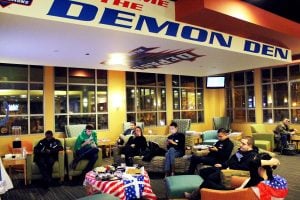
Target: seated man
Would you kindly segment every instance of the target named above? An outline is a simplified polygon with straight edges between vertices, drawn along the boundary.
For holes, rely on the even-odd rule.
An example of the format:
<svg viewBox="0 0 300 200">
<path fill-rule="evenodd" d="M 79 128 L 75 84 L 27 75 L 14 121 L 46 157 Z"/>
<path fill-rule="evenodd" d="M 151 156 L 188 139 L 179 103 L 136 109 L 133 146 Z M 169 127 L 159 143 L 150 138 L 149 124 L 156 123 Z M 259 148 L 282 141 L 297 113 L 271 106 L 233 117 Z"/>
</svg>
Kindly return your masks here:
<svg viewBox="0 0 300 200">
<path fill-rule="evenodd" d="M 203 168 L 205 169 L 200 170 L 200 175 L 204 180 L 202 184 L 201 183 L 200 188 L 206 188 L 220 190 L 226 190 L 225 186 L 221 183 L 221 169 L 225 169 L 227 168 L 239 170 L 245 170 L 249 171 L 250 169 L 251 164 L 250 164 L 253 160 L 258 154 L 258 148 L 254 146 L 254 141 L 252 137 L 243 137 L 245 138 L 241 139 L 241 144 L 239 149 L 234 155 L 230 157 L 230 159 L 223 163 L 218 163 L 213 167 Z M 186 194 L 189 199 L 200 199 L 200 194 L 199 189 L 197 189 L 191 194 Z"/>
<path fill-rule="evenodd" d="M 130 135 L 134 135 L 135 130 L 136 126 L 136 122 L 135 121 L 131 121 L 130 123 L 130 127 L 123 132 L 124 133 L 120 135 L 117 141 L 118 146 L 119 145 L 123 145 L 124 143 L 124 136 Z"/>
<path fill-rule="evenodd" d="M 207 165 L 214 165 L 217 163 L 223 163 L 228 160 L 232 151 L 234 145 L 233 144 L 230 140 L 228 134 L 228 130 L 227 132 L 224 128 L 220 128 L 219 130 L 218 128 L 218 142 L 213 146 L 209 148 L 209 152 L 207 156 L 200 156 L 192 155 L 190 162 L 189 170 L 188 173 L 193 175 L 197 166 L 197 165 L 201 163 Z"/>
<path fill-rule="evenodd" d="M 71 168 L 75 170 L 76 166 L 80 160 L 85 159 L 89 160 L 89 161 L 86 167 L 83 171 L 82 173 L 83 175 L 92 170 L 94 165 L 96 162 L 98 158 L 98 151 L 99 151 L 97 143 L 97 135 L 95 131 L 91 131 L 93 130 L 93 126 L 89 124 L 86 127 L 77 138 L 76 141 L 74 149 L 76 154 L 75 158 L 71 164 Z"/>
<path fill-rule="evenodd" d="M 43 178 L 43 186 L 47 189 L 49 185 L 52 181 L 52 170 L 54 162 L 58 160 L 58 152 L 62 150 L 63 150 L 63 148 L 60 141 L 54 138 L 51 130 L 47 130 L 45 134 L 45 138 L 39 141 L 35 147 L 34 148 L 34 161 L 37 165 L 38 166 Z"/>
<path fill-rule="evenodd" d="M 274 132 L 275 134 L 275 141 L 276 143 L 276 138 L 281 138 L 280 139 L 280 144 L 279 142 L 280 149 L 278 150 L 282 150 L 282 148 L 284 148 L 290 140 L 291 135 L 296 133 L 296 129 L 291 129 L 290 126 L 290 120 L 288 118 L 284 118 L 282 122 L 279 124 L 277 126 Z M 277 133 L 277 137 L 276 136 Z"/>
</svg>

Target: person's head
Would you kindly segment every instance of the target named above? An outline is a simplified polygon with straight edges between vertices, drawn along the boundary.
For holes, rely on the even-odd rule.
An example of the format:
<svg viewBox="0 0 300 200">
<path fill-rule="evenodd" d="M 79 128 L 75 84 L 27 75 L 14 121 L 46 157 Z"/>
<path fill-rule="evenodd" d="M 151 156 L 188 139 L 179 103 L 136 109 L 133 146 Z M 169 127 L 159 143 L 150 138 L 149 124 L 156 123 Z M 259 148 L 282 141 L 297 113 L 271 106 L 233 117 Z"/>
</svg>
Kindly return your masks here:
<svg viewBox="0 0 300 200">
<path fill-rule="evenodd" d="M 177 132 L 177 123 L 175 122 L 171 122 L 171 124 L 169 126 L 170 133 L 172 133 L 172 134 Z"/>
<path fill-rule="evenodd" d="M 219 141 L 223 141 L 229 137 L 228 135 L 228 131 L 226 129 L 222 128 L 220 128 L 220 130 L 219 128 L 217 132 L 218 134 L 218 139 Z"/>
<path fill-rule="evenodd" d="M 290 120 L 288 118 L 284 118 L 282 122 L 283 122 L 284 125 L 288 126 L 290 124 Z"/>
<path fill-rule="evenodd" d="M 130 127 L 129 128 L 133 130 L 134 130 L 136 126 L 136 122 L 135 121 L 131 121 L 130 123 Z"/>
<path fill-rule="evenodd" d="M 276 169 L 277 166 L 271 166 L 265 165 L 267 166 L 262 166 L 258 168 L 258 173 L 260 177 L 264 178 L 266 175 L 268 180 L 272 180 L 273 178 L 273 169 Z M 259 156 L 260 159 L 263 160 L 270 160 L 273 158 L 267 153 L 260 153 Z"/>
<path fill-rule="evenodd" d="M 245 137 L 244 137 L 239 141 L 241 142 L 240 146 L 240 150 L 246 152 L 244 151 L 249 151 L 253 150 L 254 145 L 254 141 L 253 137 L 247 136 Z"/>
<path fill-rule="evenodd" d="M 53 137 L 53 132 L 51 130 L 47 130 L 45 133 L 45 137 L 47 140 L 51 140 Z"/>
<path fill-rule="evenodd" d="M 135 131 L 135 135 L 136 137 L 143 136 L 142 128 L 138 126 L 136 126 Z"/>
<path fill-rule="evenodd" d="M 87 135 L 91 135 L 93 128 L 94 128 L 92 124 L 87 124 L 89 125 L 86 125 L 85 131 Z"/>
</svg>

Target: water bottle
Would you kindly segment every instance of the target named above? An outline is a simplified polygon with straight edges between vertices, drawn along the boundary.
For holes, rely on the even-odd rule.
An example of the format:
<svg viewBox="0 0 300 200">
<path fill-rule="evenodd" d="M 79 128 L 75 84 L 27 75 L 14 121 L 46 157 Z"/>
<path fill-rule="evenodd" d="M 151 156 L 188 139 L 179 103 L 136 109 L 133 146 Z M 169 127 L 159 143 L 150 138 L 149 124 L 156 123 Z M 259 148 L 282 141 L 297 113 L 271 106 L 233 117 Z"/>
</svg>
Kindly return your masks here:
<svg viewBox="0 0 300 200">
<path fill-rule="evenodd" d="M 24 146 L 22 149 L 22 157 L 25 158 L 26 158 L 26 153 L 27 155 L 26 148 Z"/>
</svg>

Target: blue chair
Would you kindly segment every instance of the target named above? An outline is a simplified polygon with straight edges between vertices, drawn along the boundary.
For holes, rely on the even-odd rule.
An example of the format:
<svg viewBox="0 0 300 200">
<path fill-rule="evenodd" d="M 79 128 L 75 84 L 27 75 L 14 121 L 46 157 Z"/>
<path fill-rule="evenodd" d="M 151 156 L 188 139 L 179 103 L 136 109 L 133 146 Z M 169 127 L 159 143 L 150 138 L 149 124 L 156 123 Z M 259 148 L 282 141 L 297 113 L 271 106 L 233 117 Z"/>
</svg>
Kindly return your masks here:
<svg viewBox="0 0 300 200">
<path fill-rule="evenodd" d="M 217 134 L 217 130 L 206 130 L 208 131 L 204 131 L 202 134 L 202 144 L 209 145 L 214 145 L 218 140 Z"/>
<path fill-rule="evenodd" d="M 188 131 L 190 129 L 191 121 L 191 119 L 173 119 L 172 121 L 176 123 L 177 123 L 178 127 L 176 128 L 178 128 L 178 132 L 183 133 L 185 134 L 187 130 Z"/>
</svg>

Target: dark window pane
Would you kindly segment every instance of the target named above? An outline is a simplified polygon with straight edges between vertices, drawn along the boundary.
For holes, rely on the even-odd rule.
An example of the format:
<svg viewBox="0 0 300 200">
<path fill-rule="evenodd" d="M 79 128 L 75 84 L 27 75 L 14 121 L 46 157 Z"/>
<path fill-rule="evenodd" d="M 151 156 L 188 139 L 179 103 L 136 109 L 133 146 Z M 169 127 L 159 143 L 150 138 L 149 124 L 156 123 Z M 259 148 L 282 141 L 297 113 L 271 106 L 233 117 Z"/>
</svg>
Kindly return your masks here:
<svg viewBox="0 0 300 200">
<path fill-rule="evenodd" d="M 67 81 L 67 68 L 59 67 L 55 67 L 55 82 L 57 83 L 61 82 L 62 83 L 66 83 Z"/>
<path fill-rule="evenodd" d="M 98 117 L 98 128 L 96 129 L 108 129 L 108 115 L 106 114 L 99 114 Z"/>
<path fill-rule="evenodd" d="M 261 72 L 262 79 L 262 83 L 267 83 L 271 82 L 271 69 L 263 69 Z"/>
<path fill-rule="evenodd" d="M 272 71 L 272 81 L 275 82 L 282 81 L 286 81 L 287 79 L 287 67 L 280 67 L 278 68 L 273 68 Z"/>
<path fill-rule="evenodd" d="M 181 87 L 194 87 L 192 88 L 196 87 L 196 81 L 195 77 L 189 76 L 180 76 L 181 80 Z"/>
<path fill-rule="evenodd" d="M 274 118 L 275 123 L 277 123 L 281 121 L 285 118 L 290 118 L 289 115 L 288 109 L 276 109 L 274 110 L 275 120 Z"/>
<path fill-rule="evenodd" d="M 44 75 L 43 77 L 44 68 L 41 66 L 30 66 L 30 80 L 34 82 L 43 82 L 43 79 Z"/>
<path fill-rule="evenodd" d="M 273 104 L 272 95 L 271 89 L 271 85 L 267 84 L 269 85 L 263 85 L 262 88 L 262 104 L 263 108 L 271 108 Z"/>
<path fill-rule="evenodd" d="M 157 110 L 156 105 L 157 105 L 156 98 L 156 92 L 155 88 L 148 88 L 142 87 L 144 88 L 138 88 L 137 97 L 137 110 L 140 111 L 155 111 Z"/>
<path fill-rule="evenodd" d="M 239 88 L 234 88 L 234 93 L 235 93 L 234 97 L 235 107 L 238 108 L 245 108 L 245 88 L 243 87 L 237 87 Z"/>
<path fill-rule="evenodd" d="M 158 112 L 158 124 L 161 126 L 165 126 L 166 124 L 167 119 L 166 118 L 166 112 Z"/>
<path fill-rule="evenodd" d="M 96 115 L 70 115 L 69 123 L 70 125 L 75 124 L 92 124 L 95 128 L 96 130 Z"/>
<path fill-rule="evenodd" d="M 156 118 L 156 113 L 154 112 L 150 112 L 152 113 L 138 113 L 137 116 L 137 120 L 141 122 L 145 122 L 144 123 L 145 126 L 149 126 L 153 125 L 153 126 L 157 124 L 156 121 L 157 121 Z"/>
<path fill-rule="evenodd" d="M 279 84 L 275 84 L 273 85 L 274 89 L 273 94 L 274 103 L 274 107 L 287 107 L 288 105 L 289 100 L 288 99 L 288 84 L 286 83 L 281 83 Z"/>
<path fill-rule="evenodd" d="M 232 104 L 233 104 L 232 99 L 232 91 L 231 86 L 230 88 L 226 88 L 226 98 L 225 96 L 226 100 L 226 107 L 228 108 L 232 108 L 233 107 Z"/>
<path fill-rule="evenodd" d="M 245 109 L 234 109 L 234 121 L 237 122 L 246 122 L 246 114 Z"/>
<path fill-rule="evenodd" d="M 70 85 L 69 88 L 69 112 L 74 113 L 84 113 L 95 112 L 93 108 L 93 105 L 95 105 L 95 88 L 94 86 L 80 85 Z"/>
<path fill-rule="evenodd" d="M 179 93 L 179 89 L 173 89 L 173 109 L 175 110 L 179 110 L 180 108 L 180 100 Z"/>
<path fill-rule="evenodd" d="M 135 81 L 134 72 L 126 72 L 126 85 L 135 85 Z"/>
<path fill-rule="evenodd" d="M 156 86 L 156 81 L 155 74 L 151 73 L 136 73 L 137 79 L 137 85 L 155 86 Z"/>
<path fill-rule="evenodd" d="M 165 75 L 163 74 L 157 74 L 158 84 L 156 85 L 161 86 L 165 86 L 166 85 L 165 82 Z"/>
<path fill-rule="evenodd" d="M 127 120 L 128 122 L 132 121 L 136 121 L 136 118 L 135 113 L 127 113 Z"/>
<path fill-rule="evenodd" d="M 44 128 L 43 117 L 31 117 L 30 120 L 30 133 L 44 133 Z"/>
<path fill-rule="evenodd" d="M 195 110 L 196 108 L 195 90 L 193 89 L 186 89 L 182 88 L 181 91 L 181 109 L 184 110 Z"/>
<path fill-rule="evenodd" d="M 255 118 L 256 120 L 255 115 L 255 110 L 249 110 L 247 111 L 248 113 L 247 117 L 248 115 L 247 122 L 255 122 Z"/>
<path fill-rule="evenodd" d="M 65 125 L 67 125 L 67 116 L 65 115 L 58 115 L 60 116 L 55 116 L 55 131 L 58 132 L 65 132 Z"/>
<path fill-rule="evenodd" d="M 225 74 L 225 86 L 228 87 L 232 87 L 232 77 L 231 73 L 227 73 L 229 74 Z"/>
<path fill-rule="evenodd" d="M 108 108 L 107 110 L 108 99 L 107 88 L 106 86 L 98 86 L 97 89 L 97 111 L 100 112 L 107 112 Z M 91 112 L 95 112 L 95 109 L 93 103 L 91 106 Z M 90 92 L 89 99 L 92 99 L 94 97 L 92 92 L 91 94 Z M 120 99 L 114 99 L 117 101 Z M 94 102 L 96 101 L 91 101 Z"/>
<path fill-rule="evenodd" d="M 7 64 L 0 64 L 0 81 L 28 81 L 28 66 L 26 65 Z"/>
<path fill-rule="evenodd" d="M 292 117 L 291 118 L 291 122 L 294 123 L 300 124 L 300 109 L 291 109 L 291 113 Z"/>
<path fill-rule="evenodd" d="M 126 100 L 127 112 L 134 111 L 135 111 L 135 96 L 136 98 L 134 87 L 127 87 L 126 90 Z"/>
<path fill-rule="evenodd" d="M 268 123 L 273 123 L 272 110 L 270 109 L 265 110 L 264 108 L 263 113 L 263 122 Z"/>
<path fill-rule="evenodd" d="M 97 70 L 97 84 L 107 84 L 107 70 Z"/>
<path fill-rule="evenodd" d="M 41 84 L 30 84 L 30 113 L 33 114 L 43 114 L 43 85 Z"/>
<path fill-rule="evenodd" d="M 180 112 L 173 112 L 173 119 L 180 119 L 181 117 L 180 116 Z"/>
<path fill-rule="evenodd" d="M 247 107 L 250 108 L 255 108 L 255 101 L 254 90 L 254 86 L 248 86 L 247 89 Z"/>
<path fill-rule="evenodd" d="M 203 109 L 203 100 L 204 96 L 203 93 L 204 95 L 203 89 L 198 89 L 197 92 L 197 108 L 195 109 Z"/>
<path fill-rule="evenodd" d="M 56 84 L 55 87 L 55 113 L 66 113 L 67 111 L 67 86 L 65 85 L 60 85 Z"/>
<path fill-rule="evenodd" d="M 237 72 L 235 73 L 234 74 L 234 86 L 236 86 L 245 85 L 244 74 L 244 72 Z"/>
<path fill-rule="evenodd" d="M 293 65 L 289 67 L 290 80 L 293 80 L 300 79 L 300 66 L 298 63 L 297 65 Z"/>
<path fill-rule="evenodd" d="M 72 83 L 95 83 L 95 70 L 91 69 L 72 68 L 71 68 L 69 68 L 69 82 Z"/>
<path fill-rule="evenodd" d="M 172 75 L 172 86 L 175 87 L 179 87 L 180 84 L 179 79 L 179 75 Z"/>
<path fill-rule="evenodd" d="M 166 89 L 164 88 L 158 88 L 158 92 L 157 95 L 158 99 L 157 104 L 157 109 L 160 110 L 166 110 Z"/>
<path fill-rule="evenodd" d="M 247 71 L 246 74 L 246 84 L 250 85 L 248 84 L 254 84 L 254 71 Z"/>
<path fill-rule="evenodd" d="M 200 77 L 195 78 L 197 79 L 197 87 L 198 89 L 203 88 L 203 79 L 204 78 Z"/>
<path fill-rule="evenodd" d="M 11 131 L 13 126 L 20 126 L 21 128 L 21 134 L 28 134 L 28 117 L 26 116 L 16 116 L 14 117 L 10 117 L 9 119 L 9 123 L 8 128 L 11 134 L 14 134 Z M 18 137 L 17 135 L 16 137 Z"/>
<path fill-rule="evenodd" d="M 291 106 L 294 107 L 300 107 L 300 82 L 294 82 L 290 84 L 291 98 Z"/>
<path fill-rule="evenodd" d="M 197 115 L 196 111 L 182 111 L 182 119 L 191 119 L 192 124 L 193 123 L 197 123 Z"/>
<path fill-rule="evenodd" d="M 198 123 L 204 122 L 204 111 L 199 111 L 198 114 Z"/>
</svg>

